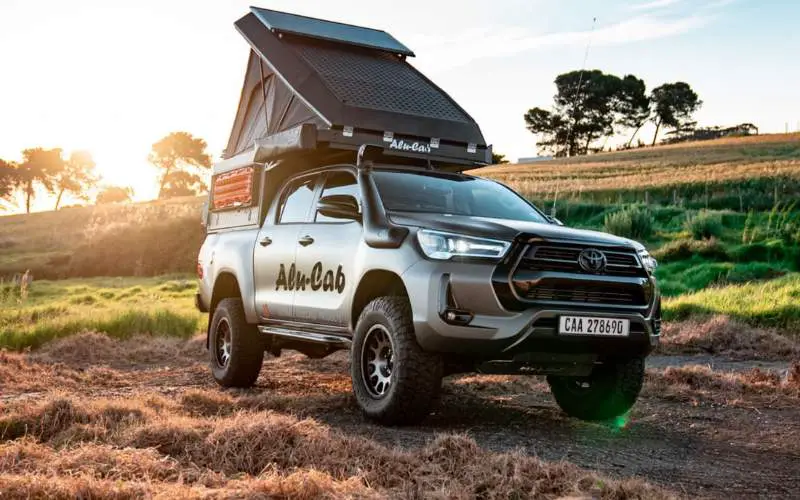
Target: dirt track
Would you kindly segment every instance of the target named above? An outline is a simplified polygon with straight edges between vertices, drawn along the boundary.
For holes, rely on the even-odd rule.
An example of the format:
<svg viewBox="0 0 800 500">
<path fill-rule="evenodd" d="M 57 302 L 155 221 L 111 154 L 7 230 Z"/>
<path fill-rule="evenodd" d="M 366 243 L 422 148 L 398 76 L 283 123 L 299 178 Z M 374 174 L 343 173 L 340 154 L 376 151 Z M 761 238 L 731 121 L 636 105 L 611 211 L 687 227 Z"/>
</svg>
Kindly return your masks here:
<svg viewBox="0 0 800 500">
<path fill-rule="evenodd" d="M 38 354 L 27 360 L 41 385 L 25 386 L 23 379 L 3 381 L 0 406 L 32 402 L 48 395 L 56 384 L 61 390 L 99 399 L 159 394 L 176 401 L 201 400 L 201 408 L 187 407 L 187 411 L 199 411 L 205 414 L 225 414 L 233 409 L 225 406 L 249 405 L 257 399 L 259 407 L 313 418 L 348 435 L 357 435 L 391 446 L 418 448 L 442 433 L 464 433 L 474 438 L 481 447 L 497 451 L 518 449 L 546 460 L 565 460 L 585 468 L 618 477 L 639 477 L 687 496 L 730 497 L 794 497 L 800 488 L 800 398 L 777 391 L 724 393 L 676 385 L 665 379 L 663 369 L 673 358 L 655 358 L 644 393 L 627 422 L 620 427 L 585 423 L 565 417 L 553 402 L 542 379 L 495 376 L 460 376 L 446 380 L 440 408 L 420 427 L 388 429 L 364 422 L 351 397 L 346 358 L 342 353 L 318 362 L 293 354 L 267 359 L 256 389 L 244 391 L 220 391 L 210 379 L 196 341 L 146 363 L 137 357 L 148 350 L 123 356 L 111 349 L 87 364 L 85 351 L 60 348 Z"/>
</svg>

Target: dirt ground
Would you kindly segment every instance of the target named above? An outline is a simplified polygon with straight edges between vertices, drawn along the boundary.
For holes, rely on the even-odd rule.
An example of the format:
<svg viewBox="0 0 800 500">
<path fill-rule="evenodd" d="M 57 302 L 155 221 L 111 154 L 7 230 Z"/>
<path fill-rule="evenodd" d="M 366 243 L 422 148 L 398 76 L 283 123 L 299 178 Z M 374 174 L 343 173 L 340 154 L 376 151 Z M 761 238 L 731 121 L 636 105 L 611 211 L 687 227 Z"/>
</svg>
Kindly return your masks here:
<svg viewBox="0 0 800 500">
<path fill-rule="evenodd" d="M 85 333 L 30 354 L 0 353 L 0 431 L 0 474 L 1 488 L 25 496 L 50 496 L 63 490 L 38 490 L 31 485 L 38 478 L 63 474 L 34 461 L 32 466 L 21 457 L 36 455 L 31 447 L 46 445 L 51 452 L 72 453 L 76 446 L 107 445 L 156 448 L 163 456 L 184 463 L 183 449 L 171 453 L 163 438 L 142 438 L 143 429 L 153 425 L 161 411 L 171 411 L 167 427 L 179 421 L 201 433 L 218 418 L 232 418 L 238 412 L 276 412 L 299 420 L 311 417 L 320 431 L 371 444 L 369 449 L 404 450 L 421 454 L 428 460 L 441 435 L 468 437 L 479 447 L 471 452 L 493 462 L 503 456 L 503 463 L 533 459 L 577 465 L 563 477 L 581 477 L 581 470 L 623 481 L 599 496 L 618 498 L 661 496 L 790 498 L 800 492 L 800 375 L 786 362 L 761 363 L 729 362 L 711 357 L 653 357 L 643 395 L 629 416 L 613 424 L 590 424 L 566 417 L 556 406 L 542 378 L 470 375 L 447 378 L 439 407 L 421 427 L 385 428 L 365 422 L 351 397 L 346 355 L 342 352 L 321 361 L 290 353 L 266 360 L 256 388 L 248 390 L 222 390 L 215 385 L 207 371 L 202 342 L 148 339 L 120 342 Z M 106 426 L 100 431 L 87 409 L 129 404 L 141 401 L 135 434 Z M 435 487 L 444 475 L 413 492 L 387 482 L 380 491 L 391 496 L 413 497 L 438 492 L 436 496 L 466 498 L 477 493 L 463 481 Z M 301 465 L 328 472 L 335 479 L 334 496 L 371 496 L 369 466 L 355 487 L 327 465 L 308 460 Z M 267 495 L 314 496 L 315 489 L 298 493 L 282 483 L 278 489 L 263 487 Z M 70 422 L 49 417 L 53 404 L 69 406 Z M 549 498 L 574 493 L 569 485 L 557 490 L 526 489 Z M 202 475 L 205 494 L 222 484 Z M 127 471 L 101 477 L 129 480 Z M 194 467 L 204 459 L 193 456 L 184 460 Z M 593 496 L 591 487 L 580 486 L 575 490 Z M 184 470 L 180 484 L 193 481 Z M 163 490 L 194 495 L 199 491 Z M 246 472 L 252 469 L 238 465 L 233 470 Z M 494 486 L 501 496 L 505 483 Z M 542 474 L 552 479 L 552 469 Z"/>
</svg>

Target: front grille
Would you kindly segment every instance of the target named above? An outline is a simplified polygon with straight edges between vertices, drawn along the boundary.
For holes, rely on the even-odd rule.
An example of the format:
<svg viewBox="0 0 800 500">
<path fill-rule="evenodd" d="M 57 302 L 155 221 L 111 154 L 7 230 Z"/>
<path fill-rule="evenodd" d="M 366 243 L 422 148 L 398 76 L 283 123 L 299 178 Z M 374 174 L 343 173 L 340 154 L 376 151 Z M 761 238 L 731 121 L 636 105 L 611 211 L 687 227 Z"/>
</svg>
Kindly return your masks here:
<svg viewBox="0 0 800 500">
<path fill-rule="evenodd" d="M 626 289 L 615 289 L 605 285 L 584 285 L 576 286 L 572 284 L 561 285 L 554 284 L 550 285 L 541 285 L 533 286 L 526 294 L 527 300 L 542 301 L 549 301 L 612 305 L 641 306 L 646 304 L 643 292 Z"/>
<path fill-rule="evenodd" d="M 614 276 L 638 276 L 643 275 L 643 270 L 635 253 L 622 251 L 609 251 L 601 250 L 605 256 L 607 264 L 605 270 L 599 273 L 589 273 L 580 267 L 579 256 L 585 248 L 568 246 L 533 246 L 521 261 L 520 268 L 535 271 L 549 271 L 588 274 L 598 274 Z"/>
</svg>

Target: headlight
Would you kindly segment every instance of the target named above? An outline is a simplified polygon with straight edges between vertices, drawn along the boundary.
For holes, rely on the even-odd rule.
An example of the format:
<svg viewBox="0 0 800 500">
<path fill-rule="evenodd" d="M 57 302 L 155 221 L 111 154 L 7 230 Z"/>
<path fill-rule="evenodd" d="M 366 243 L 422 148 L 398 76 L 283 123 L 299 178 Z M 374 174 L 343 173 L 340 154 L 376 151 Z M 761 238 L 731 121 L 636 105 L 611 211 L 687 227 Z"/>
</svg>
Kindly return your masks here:
<svg viewBox="0 0 800 500">
<path fill-rule="evenodd" d="M 658 265 L 657 260 L 650 255 L 646 250 L 639 250 L 638 254 L 642 263 L 642 264 L 648 273 L 651 274 L 654 272 Z"/>
<path fill-rule="evenodd" d="M 504 256 L 510 246 L 510 242 L 481 238 L 476 238 L 426 229 L 422 229 L 417 232 L 417 236 L 421 249 L 428 258 L 440 260 L 448 260 L 455 256 L 498 259 Z"/>
</svg>

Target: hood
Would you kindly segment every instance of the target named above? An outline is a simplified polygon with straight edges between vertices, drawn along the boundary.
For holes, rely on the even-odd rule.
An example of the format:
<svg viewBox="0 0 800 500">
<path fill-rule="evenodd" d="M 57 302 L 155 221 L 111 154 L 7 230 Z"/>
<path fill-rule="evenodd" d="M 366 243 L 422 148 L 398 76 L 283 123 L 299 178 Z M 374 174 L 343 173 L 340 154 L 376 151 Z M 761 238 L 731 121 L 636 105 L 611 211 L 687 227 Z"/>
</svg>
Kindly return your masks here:
<svg viewBox="0 0 800 500">
<path fill-rule="evenodd" d="M 414 227 L 421 227 L 471 236 L 492 238 L 507 241 L 512 241 L 517 237 L 524 234 L 530 237 L 538 237 L 545 240 L 605 246 L 623 246 L 639 250 L 645 247 L 632 240 L 597 231 L 574 229 L 554 224 L 470 216 L 429 213 L 407 212 L 390 212 L 389 217 L 395 224 Z"/>
</svg>

